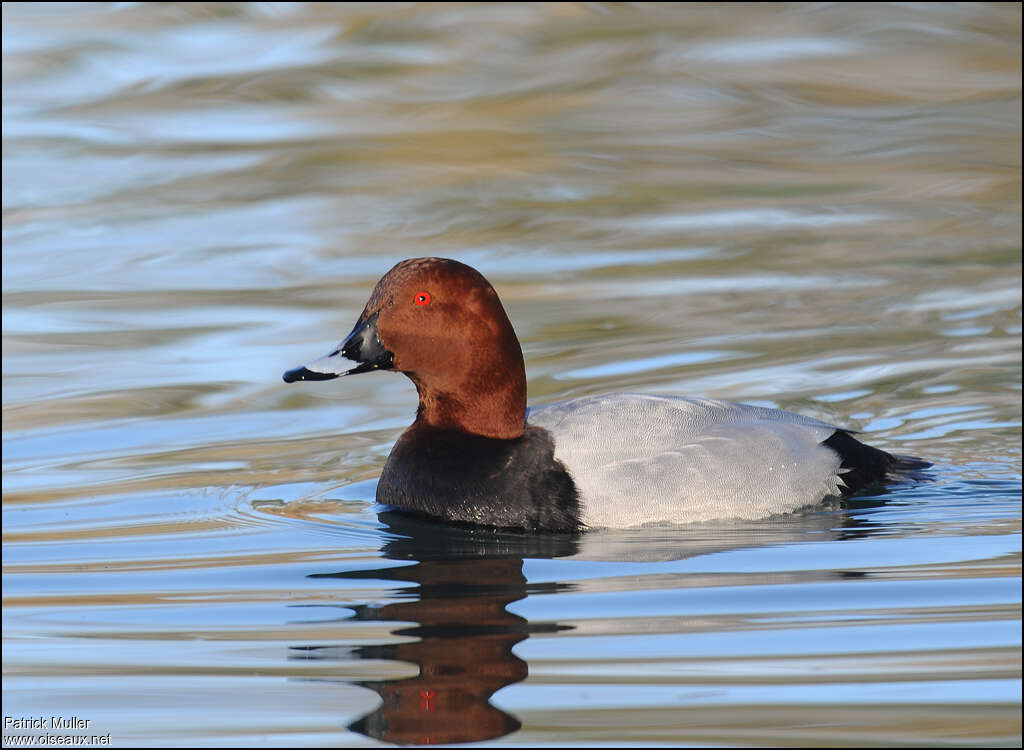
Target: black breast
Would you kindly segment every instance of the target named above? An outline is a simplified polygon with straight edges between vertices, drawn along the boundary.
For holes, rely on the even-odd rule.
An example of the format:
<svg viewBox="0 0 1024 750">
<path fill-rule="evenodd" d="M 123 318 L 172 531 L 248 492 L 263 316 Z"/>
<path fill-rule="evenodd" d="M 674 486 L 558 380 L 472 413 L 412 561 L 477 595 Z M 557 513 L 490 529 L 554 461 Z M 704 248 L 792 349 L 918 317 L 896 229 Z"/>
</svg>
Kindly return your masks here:
<svg viewBox="0 0 1024 750">
<path fill-rule="evenodd" d="M 452 521 L 522 529 L 569 532 L 581 530 L 579 501 L 575 484 L 563 465 L 554 458 L 554 445 L 550 433 L 540 427 L 528 426 L 522 437 L 510 440 L 495 439 L 414 424 L 398 440 L 390 454 L 378 484 L 377 499 L 379 503 Z"/>
</svg>

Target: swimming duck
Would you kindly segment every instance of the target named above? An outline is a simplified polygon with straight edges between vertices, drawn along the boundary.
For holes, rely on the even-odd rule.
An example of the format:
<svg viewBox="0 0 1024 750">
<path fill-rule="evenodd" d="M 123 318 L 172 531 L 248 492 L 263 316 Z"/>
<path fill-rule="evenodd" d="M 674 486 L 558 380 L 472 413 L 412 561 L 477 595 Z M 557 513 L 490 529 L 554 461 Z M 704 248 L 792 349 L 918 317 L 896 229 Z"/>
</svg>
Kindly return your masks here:
<svg viewBox="0 0 1024 750">
<path fill-rule="evenodd" d="M 686 523 L 729 518 L 752 519 L 793 511 L 891 479 L 928 464 L 912 458 L 894 456 L 859 442 L 848 430 L 787 411 L 719 400 L 620 393 L 590 396 L 527 409 L 525 365 L 518 339 L 494 288 L 476 269 L 454 260 L 432 257 L 402 260 L 379 280 L 351 333 L 326 356 L 284 373 L 285 382 L 323 380 L 380 370 L 397 370 L 413 380 L 419 395 L 416 419 L 394 444 L 378 482 L 376 500 L 383 505 L 456 522 L 543 531 L 576 532 L 593 527 L 623 528 L 655 523 Z"/>
</svg>

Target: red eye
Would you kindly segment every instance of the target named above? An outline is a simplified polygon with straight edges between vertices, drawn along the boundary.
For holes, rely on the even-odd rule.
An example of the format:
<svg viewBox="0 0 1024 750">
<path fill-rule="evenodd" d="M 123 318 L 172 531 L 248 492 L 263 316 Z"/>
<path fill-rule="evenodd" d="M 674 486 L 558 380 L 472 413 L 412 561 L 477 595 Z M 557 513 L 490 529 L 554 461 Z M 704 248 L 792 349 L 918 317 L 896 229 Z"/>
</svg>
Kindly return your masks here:
<svg viewBox="0 0 1024 750">
<path fill-rule="evenodd" d="M 425 306 L 430 304 L 431 300 L 431 296 L 429 292 L 425 291 L 419 291 L 414 297 L 414 303 L 419 306 Z"/>
</svg>

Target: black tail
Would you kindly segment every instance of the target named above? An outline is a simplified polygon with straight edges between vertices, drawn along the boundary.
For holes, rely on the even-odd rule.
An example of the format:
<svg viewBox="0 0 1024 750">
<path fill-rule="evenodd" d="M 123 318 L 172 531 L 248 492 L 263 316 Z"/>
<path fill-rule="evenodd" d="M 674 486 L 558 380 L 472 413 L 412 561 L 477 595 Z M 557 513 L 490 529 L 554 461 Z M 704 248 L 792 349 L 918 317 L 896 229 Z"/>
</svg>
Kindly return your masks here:
<svg viewBox="0 0 1024 750">
<path fill-rule="evenodd" d="M 841 460 L 841 478 L 846 487 L 843 491 L 843 496 L 848 496 L 868 487 L 889 482 L 912 481 L 928 478 L 924 471 L 931 463 L 915 457 L 891 454 L 861 443 L 845 430 L 838 430 L 822 443 L 836 452 Z"/>
</svg>

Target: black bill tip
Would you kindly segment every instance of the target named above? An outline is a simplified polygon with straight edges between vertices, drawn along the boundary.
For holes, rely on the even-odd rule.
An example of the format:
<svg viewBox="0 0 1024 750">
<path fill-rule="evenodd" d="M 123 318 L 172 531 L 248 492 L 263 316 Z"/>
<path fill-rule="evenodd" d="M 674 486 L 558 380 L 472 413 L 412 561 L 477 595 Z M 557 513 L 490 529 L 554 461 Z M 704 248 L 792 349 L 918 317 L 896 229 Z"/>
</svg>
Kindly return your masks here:
<svg viewBox="0 0 1024 750">
<path fill-rule="evenodd" d="M 310 370 L 303 366 L 286 371 L 283 375 L 284 382 L 289 383 L 300 381 L 318 381 L 334 379 L 338 377 L 338 374 L 317 372 Z"/>
</svg>

